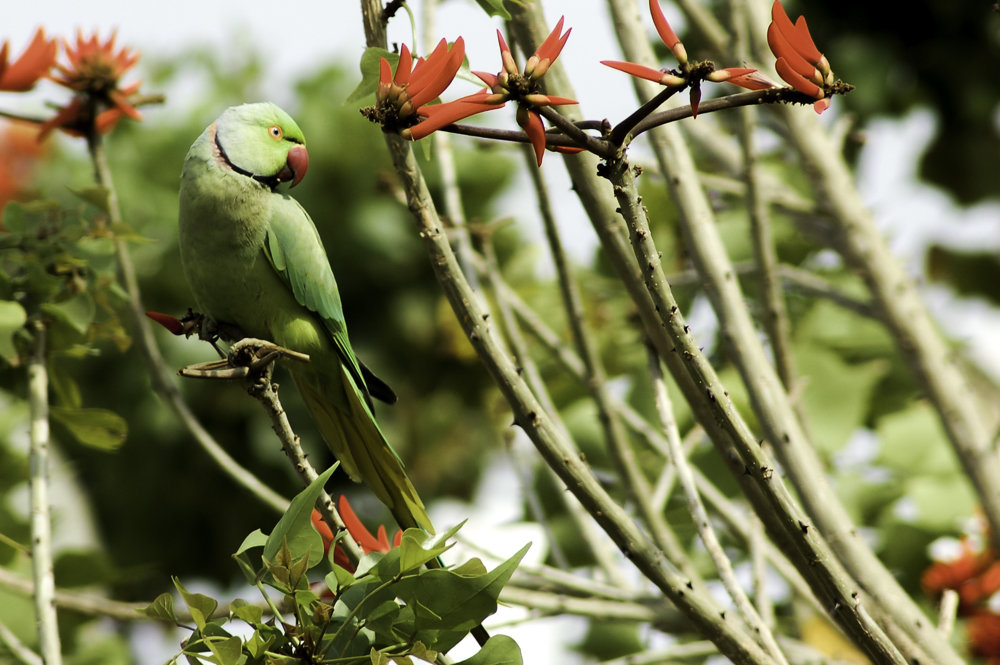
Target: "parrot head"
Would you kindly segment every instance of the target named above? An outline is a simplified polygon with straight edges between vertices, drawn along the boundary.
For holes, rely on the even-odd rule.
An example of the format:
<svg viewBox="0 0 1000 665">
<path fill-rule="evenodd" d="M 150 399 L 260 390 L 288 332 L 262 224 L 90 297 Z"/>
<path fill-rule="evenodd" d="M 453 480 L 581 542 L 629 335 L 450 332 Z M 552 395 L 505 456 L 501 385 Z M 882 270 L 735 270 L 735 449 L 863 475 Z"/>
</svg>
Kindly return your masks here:
<svg viewBox="0 0 1000 665">
<path fill-rule="evenodd" d="M 303 133 L 293 119 L 283 110 L 271 103 L 255 103 L 230 107 L 215 122 L 215 143 L 220 158 L 228 167 L 273 189 L 280 183 L 290 181 L 293 188 L 304 178 L 308 165 L 308 154 Z"/>
</svg>

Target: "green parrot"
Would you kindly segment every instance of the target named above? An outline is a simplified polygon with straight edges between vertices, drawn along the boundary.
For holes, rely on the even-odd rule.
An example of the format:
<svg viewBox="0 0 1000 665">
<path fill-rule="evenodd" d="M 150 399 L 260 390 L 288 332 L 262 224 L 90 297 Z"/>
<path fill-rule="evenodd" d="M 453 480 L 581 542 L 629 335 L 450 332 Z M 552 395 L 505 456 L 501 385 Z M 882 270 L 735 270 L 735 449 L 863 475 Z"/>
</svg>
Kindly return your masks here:
<svg viewBox="0 0 1000 665">
<path fill-rule="evenodd" d="M 388 443 L 374 418 L 373 396 L 390 403 L 396 400 L 392 391 L 357 360 L 350 343 L 337 284 L 316 227 L 300 203 L 276 188 L 281 183 L 299 184 L 306 172 L 308 159 L 303 132 L 286 112 L 269 102 L 230 107 L 198 137 L 187 154 L 180 182 L 179 241 L 183 269 L 200 311 L 224 330 L 234 327 L 247 336 L 265 339 L 310 356 L 310 363 L 290 365 L 291 375 L 324 440 L 352 479 L 366 483 L 392 513 L 401 527 L 434 531 L 422 502 L 406 474 L 400 459 Z"/>
</svg>

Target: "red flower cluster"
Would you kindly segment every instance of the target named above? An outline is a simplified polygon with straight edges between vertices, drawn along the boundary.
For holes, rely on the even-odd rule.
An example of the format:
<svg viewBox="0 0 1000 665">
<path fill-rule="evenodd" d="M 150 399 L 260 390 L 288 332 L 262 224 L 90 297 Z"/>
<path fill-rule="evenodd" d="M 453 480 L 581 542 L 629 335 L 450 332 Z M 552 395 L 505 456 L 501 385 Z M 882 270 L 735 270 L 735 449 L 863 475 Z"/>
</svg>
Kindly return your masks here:
<svg viewBox="0 0 1000 665">
<path fill-rule="evenodd" d="M 93 127 L 102 134 L 111 130 L 123 115 L 138 120 L 143 119 L 129 98 L 138 92 L 139 82 L 124 87 L 120 85 L 120 78 L 138 62 L 139 54 L 125 47 L 115 51 L 115 33 L 102 43 L 96 33 L 87 39 L 78 31 L 75 44 L 67 40 L 61 40 L 67 63 L 60 63 L 57 58 L 60 44 L 56 39 L 46 39 L 43 29 L 39 28 L 23 54 L 14 61 L 8 61 L 9 44 L 6 40 L 0 48 L 0 91 L 22 92 L 30 90 L 38 80 L 47 77 L 76 93 L 68 104 L 60 108 L 55 116 L 40 125 L 39 139 L 43 139 L 54 129 L 58 128 L 74 135 L 84 135 Z M 56 76 L 49 73 L 54 67 L 57 71 Z"/>
<path fill-rule="evenodd" d="M 769 47 L 777 59 L 775 67 L 779 75 L 796 90 L 816 99 L 814 109 L 820 113 L 830 106 L 829 89 L 835 82 L 827 59 L 816 49 L 803 17 L 792 23 L 779 0 L 775 0 L 772 9 L 772 20 L 767 33 Z M 662 41 L 672 52 L 681 66 L 681 70 L 657 69 L 631 62 L 613 61 L 600 61 L 605 65 L 637 77 L 652 81 L 668 87 L 682 88 L 692 83 L 688 76 L 690 69 L 685 48 L 667 21 L 657 0 L 649 0 L 649 6 L 655 27 Z M 777 84 L 753 68 L 731 68 L 717 69 L 705 75 L 703 79 L 714 82 L 726 82 L 753 90 L 777 88 Z M 692 107 L 697 113 L 697 95 L 692 98 Z M 693 96 L 697 88 L 692 85 Z"/>
<path fill-rule="evenodd" d="M 66 106 L 60 108 L 57 115 L 42 125 L 42 138 L 54 129 L 59 128 L 73 135 L 84 135 L 92 122 L 101 134 L 109 132 L 124 115 L 140 121 L 142 116 L 128 98 L 139 90 L 139 82 L 120 88 L 120 78 L 139 61 L 139 54 L 124 47 L 115 52 L 116 35 L 113 31 L 107 42 L 100 42 L 96 33 L 86 40 L 78 30 L 75 46 L 64 40 L 67 65 L 55 63 L 62 76 L 52 77 L 55 82 L 77 93 Z"/>
<path fill-rule="evenodd" d="M 0 91 L 22 92 L 30 90 L 38 80 L 46 75 L 55 62 L 58 46 L 56 40 L 46 39 L 42 28 L 38 28 L 31 42 L 18 59 L 12 62 L 8 62 L 9 42 L 5 40 L 0 50 Z"/>
<path fill-rule="evenodd" d="M 381 121 L 385 127 L 390 121 L 400 124 L 418 122 L 418 112 L 423 116 L 422 107 L 437 98 L 453 80 L 464 59 L 465 48 L 463 40 L 460 36 L 450 48 L 443 38 L 427 58 L 420 58 L 414 63 L 410 50 L 405 44 L 401 47 L 399 59 L 394 74 L 390 63 L 384 58 L 380 58 L 380 78 L 376 95 L 377 104 L 385 114 Z"/>
<path fill-rule="evenodd" d="M 793 25 L 779 0 L 775 0 L 772 9 L 772 21 L 768 29 L 767 36 L 768 45 L 776 58 L 775 69 L 784 81 L 800 92 L 816 99 L 814 108 L 818 114 L 829 108 L 831 100 L 826 90 L 834 84 L 834 77 L 828 61 L 817 48 L 811 37 L 804 17 L 800 16 Z"/>
<path fill-rule="evenodd" d="M 372 117 L 388 129 L 418 117 L 422 119 L 402 129 L 401 134 L 410 140 L 418 140 L 445 126 L 479 113 L 500 108 L 510 101 L 518 103 L 517 121 L 528 136 L 540 166 L 546 144 L 545 129 L 537 110 L 541 107 L 578 103 L 574 100 L 543 94 L 538 82 L 561 52 L 572 30 L 561 31 L 565 20 L 561 18 L 554 29 L 527 61 L 523 70 L 519 70 L 502 34 L 498 31 L 502 68 L 497 74 L 474 72 L 489 88 L 447 103 L 430 104 L 453 80 L 464 55 L 464 44 L 460 37 L 451 52 L 457 52 L 457 58 L 442 50 L 443 41 L 425 61 L 425 75 L 417 77 L 417 69 L 424 61 L 420 60 L 409 77 L 407 73 L 411 60 L 409 50 L 404 44 L 394 75 L 388 62 L 382 58 L 379 87 L 376 95 L 377 107 Z"/>
<path fill-rule="evenodd" d="M 974 655 L 986 657 L 988 665 L 1000 665 L 1000 616 L 989 607 L 989 599 L 1000 590 L 1000 563 L 993 548 L 978 549 L 973 546 L 968 538 L 963 538 L 959 555 L 951 560 L 936 562 L 926 569 L 921 579 L 921 585 L 926 593 L 936 600 L 946 588 L 956 591 L 959 597 L 958 616 L 967 617 L 966 625 L 969 648 Z"/>
</svg>

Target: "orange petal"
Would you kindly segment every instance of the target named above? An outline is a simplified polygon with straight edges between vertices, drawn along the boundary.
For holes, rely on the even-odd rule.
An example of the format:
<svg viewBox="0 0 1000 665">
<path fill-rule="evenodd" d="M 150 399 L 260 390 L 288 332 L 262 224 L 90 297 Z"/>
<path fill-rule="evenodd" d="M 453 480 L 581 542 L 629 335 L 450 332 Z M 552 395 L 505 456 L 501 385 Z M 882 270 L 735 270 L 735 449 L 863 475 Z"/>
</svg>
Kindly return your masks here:
<svg viewBox="0 0 1000 665">
<path fill-rule="evenodd" d="M 821 114 L 831 106 L 832 99 L 828 97 L 826 98 L 820 99 L 813 103 L 813 108 L 817 114 Z"/>
<path fill-rule="evenodd" d="M 765 76 L 755 69 L 741 68 L 729 68 L 727 69 L 718 71 L 743 72 L 734 74 L 724 81 L 750 90 L 772 89 L 780 86 Z"/>
<path fill-rule="evenodd" d="M 492 105 L 463 98 L 455 101 L 439 104 L 422 106 L 418 110 L 419 114 L 427 118 L 407 130 L 412 140 L 418 140 L 441 128 L 473 115 L 502 107 L 503 103 Z M 469 97 L 475 97 L 479 96 L 486 97 L 487 93 L 479 93 Z"/>
<path fill-rule="evenodd" d="M 528 110 L 528 108 L 523 106 L 518 108 L 517 119 L 518 123 L 526 133 L 533 147 L 535 153 L 538 166 L 541 165 L 544 154 L 546 139 L 544 126 L 540 117 L 536 112 Z"/>
<path fill-rule="evenodd" d="M 510 50 L 504 39 L 500 30 L 498 28 L 497 33 L 499 47 L 501 52 L 502 64 L 503 70 L 510 74 L 515 74 L 519 73 L 517 67 Z"/>
<path fill-rule="evenodd" d="M 775 64 L 775 68 L 781 78 L 794 88 L 800 92 L 816 99 L 820 99 L 824 96 L 824 92 L 812 81 L 804 77 L 792 68 L 784 57 L 779 57 Z"/>
<path fill-rule="evenodd" d="M 809 63 L 793 46 L 786 38 L 785 34 L 781 32 L 776 23 L 771 22 L 767 32 L 767 40 L 772 52 L 776 57 L 785 59 L 788 65 L 803 77 L 814 80 L 819 75 L 814 65 Z"/>
<path fill-rule="evenodd" d="M 99 134 L 107 134 L 115 128 L 122 117 L 123 113 L 118 107 L 114 107 L 98 114 L 94 120 L 95 128 Z"/>
<path fill-rule="evenodd" d="M 443 37 L 428 56 L 419 60 L 414 70 L 413 75 L 409 82 L 412 87 L 421 87 L 431 80 L 443 64 L 447 57 L 448 45 L 446 40 Z"/>
<path fill-rule="evenodd" d="M 543 75 L 554 60 L 558 57 L 565 45 L 572 30 L 572 27 L 564 34 L 560 34 L 564 23 L 564 17 L 561 17 L 554 28 L 534 53 L 533 57 L 537 58 L 539 64 L 531 68 L 531 72 L 527 66 L 524 74 L 538 78 Z"/>
<path fill-rule="evenodd" d="M 795 43 L 801 54 L 813 64 L 818 64 L 820 60 L 823 56 L 816 46 L 807 26 L 804 16 L 800 15 L 794 24 Z"/>
<path fill-rule="evenodd" d="M 816 47 L 809 33 L 803 17 L 799 18 L 800 27 L 793 25 L 780 1 L 775 0 L 772 9 L 772 25 L 776 25 L 776 30 L 782 35 L 796 53 L 815 65 L 822 56 Z M 787 54 L 775 52 L 772 45 L 772 52 L 779 57 L 783 57 Z"/>
<path fill-rule="evenodd" d="M 386 553 L 390 550 L 386 529 L 384 525 L 379 525 L 376 538 L 379 546 L 377 552 Z"/>
<path fill-rule="evenodd" d="M 334 538 L 333 532 L 324 520 L 318 510 L 313 509 L 311 516 L 311 521 L 321 537 L 324 545 L 324 553 L 328 552 L 330 545 Z"/>
<path fill-rule="evenodd" d="M 685 48 L 669 24 L 659 4 L 659 0 L 649 0 L 649 5 L 650 11 L 656 30 L 664 44 L 669 48 L 680 63 L 683 64 L 687 61 L 687 56 Z"/>
<path fill-rule="evenodd" d="M 46 40 L 43 28 L 38 28 L 31 42 L 19 58 L 8 65 L 6 57 L 8 45 L 4 44 L 3 53 L 0 59 L 0 90 L 19 92 L 30 90 L 39 79 L 54 65 L 57 51 L 57 40 Z"/>
<path fill-rule="evenodd" d="M 338 504 L 338 509 L 346 527 L 349 533 L 359 545 L 364 553 L 379 551 L 379 543 L 363 525 L 349 504 L 345 496 L 341 495 Z"/>
<path fill-rule="evenodd" d="M 393 82 L 400 86 L 404 86 L 409 83 L 413 67 L 412 62 L 412 56 L 410 51 L 405 42 L 400 49 L 400 53 Z"/>
<path fill-rule="evenodd" d="M 385 57 L 380 57 L 380 76 L 376 96 L 379 101 L 386 99 L 393 81 L 393 74 L 391 65 Z"/>
<path fill-rule="evenodd" d="M 486 85 L 492 89 L 497 85 L 498 80 L 498 76 L 487 72 L 477 71 L 472 71 L 472 73 L 483 81 Z"/>
<path fill-rule="evenodd" d="M 650 67 L 625 61 L 606 61 L 600 61 L 601 64 L 637 77 L 656 82 L 658 82 L 664 73 L 660 70 L 654 69 Z"/>
<path fill-rule="evenodd" d="M 400 546 L 403 534 L 403 530 L 398 530 L 395 535 L 393 541 L 393 547 L 398 547 Z"/>
<path fill-rule="evenodd" d="M 451 48 L 437 57 L 436 61 L 432 62 L 430 58 L 419 73 L 415 70 L 409 93 L 411 102 L 417 107 L 424 105 L 436 98 L 450 85 L 463 61 L 465 54 L 464 40 L 460 37 Z"/>
</svg>

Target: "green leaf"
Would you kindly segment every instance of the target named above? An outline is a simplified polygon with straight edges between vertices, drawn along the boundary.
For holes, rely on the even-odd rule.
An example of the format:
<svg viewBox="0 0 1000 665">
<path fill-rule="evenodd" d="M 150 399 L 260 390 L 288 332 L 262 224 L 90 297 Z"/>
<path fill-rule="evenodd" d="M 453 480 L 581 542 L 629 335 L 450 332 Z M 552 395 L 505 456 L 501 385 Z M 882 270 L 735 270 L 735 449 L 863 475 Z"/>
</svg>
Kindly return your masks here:
<svg viewBox="0 0 1000 665">
<path fill-rule="evenodd" d="M 805 382 L 802 399 L 813 440 L 819 450 L 828 454 L 840 450 L 854 432 L 864 424 L 873 390 L 888 368 L 888 363 L 879 360 L 860 363 L 847 363 L 837 354 L 822 346 L 811 344 L 804 344 L 795 349 L 796 364 L 802 376 L 811 377 L 823 377 L 823 379 Z"/>
<path fill-rule="evenodd" d="M 259 606 L 252 604 L 242 599 L 235 599 L 230 604 L 230 612 L 234 618 L 240 619 L 252 626 L 257 626 L 262 622 L 263 616 L 263 608 Z"/>
<path fill-rule="evenodd" d="M 193 593 L 186 590 L 177 577 L 173 577 L 172 579 L 175 586 L 185 601 L 188 607 L 194 621 L 199 630 L 204 630 L 218 606 L 218 602 L 214 599 L 208 596 L 198 593 Z"/>
<path fill-rule="evenodd" d="M 323 545 L 321 537 L 311 523 L 311 514 L 316 502 L 322 491 L 325 484 L 339 464 L 332 466 L 317 478 L 304 490 L 294 497 L 285 513 L 281 517 L 265 543 L 263 557 L 272 562 L 281 548 L 286 542 L 292 561 L 308 554 L 310 567 L 315 566 L 323 559 Z"/>
<path fill-rule="evenodd" d="M 60 405 L 65 407 L 82 408 L 82 397 L 79 386 L 73 377 L 63 368 L 50 357 L 47 365 L 50 385 L 58 399 Z"/>
<path fill-rule="evenodd" d="M 40 307 L 46 313 L 69 325 L 73 329 L 83 336 L 87 332 L 96 312 L 96 307 L 92 297 L 87 293 L 80 293 L 64 301 L 52 303 L 45 303 Z"/>
<path fill-rule="evenodd" d="M 120 416 L 112 411 L 96 408 L 78 408 L 53 406 L 50 410 L 52 418 L 64 425 L 77 440 L 83 445 L 107 451 L 113 451 L 120 447 L 127 437 L 128 427 L 127 422 Z"/>
<path fill-rule="evenodd" d="M 487 574 L 464 575 L 453 570 L 435 569 L 423 572 L 416 576 L 405 578 L 391 587 L 396 595 L 404 601 L 413 612 L 414 639 L 419 639 L 433 649 L 439 651 L 448 651 L 475 627 L 496 610 L 499 593 L 528 549 L 529 544 Z"/>
<path fill-rule="evenodd" d="M 236 635 L 224 640 L 208 640 L 207 645 L 215 657 L 218 665 L 237 665 L 241 662 L 242 650 L 242 639 Z"/>
<path fill-rule="evenodd" d="M 940 421 L 930 405 L 924 402 L 913 405 L 907 409 L 879 419 L 876 430 L 881 445 L 877 461 L 894 471 L 901 477 L 928 475 L 950 475 L 958 472 L 958 463 L 944 435 Z"/>
<path fill-rule="evenodd" d="M 110 191 L 108 188 L 100 186 L 95 186 L 87 188 L 79 189 L 68 188 L 71 193 L 82 200 L 94 206 L 106 214 L 109 214 L 109 205 Z"/>
<path fill-rule="evenodd" d="M 165 592 L 161 594 L 145 608 L 138 611 L 141 613 L 152 618 L 163 619 L 174 623 L 178 622 L 174 609 L 173 598 L 170 593 Z"/>
<path fill-rule="evenodd" d="M 484 646 L 473 656 L 454 665 L 522 665 L 522 655 L 519 647 L 513 639 L 505 635 L 494 635 L 489 638 Z"/>
<path fill-rule="evenodd" d="M 12 301 L 0 301 L 0 356 L 10 364 L 14 364 L 17 360 L 17 352 L 14 343 L 14 334 L 23 327 L 27 319 L 26 311 L 19 303 Z"/>
<path fill-rule="evenodd" d="M 259 529 L 257 529 L 246 536 L 246 537 L 239 547 L 235 554 L 238 555 L 242 554 L 247 551 L 259 547 L 264 547 L 266 544 L 268 536 Z"/>
<path fill-rule="evenodd" d="M 345 100 L 345 104 L 351 104 L 358 103 L 375 94 L 380 78 L 380 58 L 385 58 L 395 71 L 399 56 L 379 47 L 368 47 L 362 55 L 360 61 L 360 67 L 362 79 L 355 89 Z"/>
<path fill-rule="evenodd" d="M 912 518 L 903 520 L 934 533 L 956 529 L 975 512 L 977 504 L 976 496 L 965 477 L 956 473 L 949 477 L 911 477 L 906 480 L 900 501 L 911 503 L 915 508 L 915 514 Z"/>
<path fill-rule="evenodd" d="M 476 0 L 477 4 L 490 16 L 498 16 L 506 20 L 511 20 L 511 16 L 504 6 L 504 0 Z M 522 4 L 518 2 L 515 4 Z"/>
<path fill-rule="evenodd" d="M 330 590 L 339 595 L 342 589 L 351 586 L 355 581 L 354 575 L 349 571 L 336 564 L 332 564 L 332 571 L 325 576 L 325 582 Z"/>
</svg>

